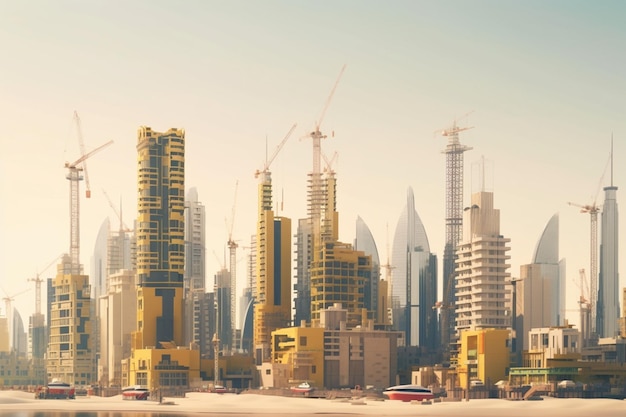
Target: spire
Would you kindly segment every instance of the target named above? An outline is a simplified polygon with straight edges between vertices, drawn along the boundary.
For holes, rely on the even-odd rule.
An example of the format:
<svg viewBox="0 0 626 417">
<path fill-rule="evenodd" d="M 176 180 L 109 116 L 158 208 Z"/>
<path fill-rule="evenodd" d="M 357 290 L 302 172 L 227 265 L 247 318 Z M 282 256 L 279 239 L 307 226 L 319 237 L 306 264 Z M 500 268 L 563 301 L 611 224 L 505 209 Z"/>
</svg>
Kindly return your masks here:
<svg viewBox="0 0 626 417">
<path fill-rule="evenodd" d="M 612 132 L 611 139 L 611 150 L 610 154 L 611 166 L 611 187 L 613 187 L 613 134 Z"/>
</svg>

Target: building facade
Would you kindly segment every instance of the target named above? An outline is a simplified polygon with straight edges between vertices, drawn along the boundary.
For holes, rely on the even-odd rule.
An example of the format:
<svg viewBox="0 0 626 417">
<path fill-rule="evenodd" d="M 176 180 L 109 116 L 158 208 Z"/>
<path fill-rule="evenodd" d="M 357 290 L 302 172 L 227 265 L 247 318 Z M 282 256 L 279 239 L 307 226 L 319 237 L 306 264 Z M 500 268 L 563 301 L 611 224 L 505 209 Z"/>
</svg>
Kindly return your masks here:
<svg viewBox="0 0 626 417">
<path fill-rule="evenodd" d="M 341 303 L 347 311 L 347 327 L 352 328 L 364 324 L 367 319 L 373 317 L 365 306 L 365 284 L 371 280 L 372 269 L 370 256 L 361 251 L 355 251 L 350 244 L 338 242 L 327 242 L 314 252 L 311 268 L 311 325 L 316 326 L 320 321 L 322 312 L 337 303 Z"/>
<path fill-rule="evenodd" d="M 200 376 L 199 361 L 199 351 L 185 348 L 184 343 L 183 307 L 185 254 L 185 132 L 181 129 L 171 129 L 163 133 L 157 132 L 143 125 L 138 132 L 137 150 L 138 154 L 138 212 L 136 224 L 137 254 L 137 330 L 132 334 L 131 355 L 127 363 L 127 380 L 125 384 L 145 385 L 153 389 L 183 389 L 198 381 Z"/>
<path fill-rule="evenodd" d="M 65 273 L 70 271 L 72 263 L 69 255 L 64 255 L 61 264 L 57 266 L 57 274 L 52 283 L 54 296 L 49 302 L 50 308 L 50 318 L 49 339 L 46 362 L 48 381 L 55 378 L 76 386 L 88 386 L 94 383 L 97 379 L 92 323 L 91 288 L 88 276 Z"/>
<path fill-rule="evenodd" d="M 489 386 L 497 382 L 506 378 L 508 368 L 510 365 L 510 351 L 508 342 L 510 335 L 509 330 L 503 329 L 490 329 L 485 328 L 478 330 L 466 330 L 460 333 L 460 348 L 458 360 L 457 372 L 460 386 L 465 389 L 472 385 L 471 381 L 479 380 L 484 384 Z"/>
<path fill-rule="evenodd" d="M 510 249 L 509 245 L 510 239 L 504 237 L 500 231 L 500 211 L 494 208 L 492 192 L 481 191 L 473 194 L 471 200 L 471 206 L 465 209 L 463 239 L 458 246 L 455 283 L 456 307 L 456 329 L 459 333 L 465 330 L 476 330 L 488 328 L 506 329 L 511 326 L 510 314 L 507 310 L 507 292 L 506 283 L 510 278 L 508 261 L 510 257 L 507 253 Z"/>
<path fill-rule="evenodd" d="M 269 172 L 265 170 L 262 174 L 258 189 L 258 211 L 256 253 L 256 299 L 254 315 L 254 346 L 257 366 L 271 359 L 271 332 L 277 329 L 287 327 L 291 324 L 291 220 L 284 217 L 275 217 L 273 209 L 271 176 Z"/>
</svg>

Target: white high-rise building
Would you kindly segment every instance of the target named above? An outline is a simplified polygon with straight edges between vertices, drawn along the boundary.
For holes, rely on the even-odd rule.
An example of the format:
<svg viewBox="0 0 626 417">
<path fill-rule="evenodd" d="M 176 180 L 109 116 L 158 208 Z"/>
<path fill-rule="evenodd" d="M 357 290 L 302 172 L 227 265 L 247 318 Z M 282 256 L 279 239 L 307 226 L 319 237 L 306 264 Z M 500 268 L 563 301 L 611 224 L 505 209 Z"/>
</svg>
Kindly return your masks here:
<svg viewBox="0 0 626 417">
<path fill-rule="evenodd" d="M 507 292 L 506 283 L 510 278 L 508 261 L 511 257 L 506 253 L 511 249 L 508 245 L 511 240 L 500 234 L 500 210 L 494 209 L 492 192 L 480 191 L 471 195 L 471 206 L 464 209 L 463 228 L 463 238 L 457 250 L 455 285 L 456 305 L 456 331 L 496 328 L 504 329 L 510 327 L 511 321 L 507 306 Z"/>
<path fill-rule="evenodd" d="M 618 247 L 619 240 L 618 227 L 618 208 L 616 198 L 617 187 L 612 185 L 604 188 L 605 198 L 602 208 L 601 223 L 600 268 L 599 276 L 596 321 L 596 331 L 600 337 L 616 337 L 619 332 L 619 288 Z"/>
</svg>

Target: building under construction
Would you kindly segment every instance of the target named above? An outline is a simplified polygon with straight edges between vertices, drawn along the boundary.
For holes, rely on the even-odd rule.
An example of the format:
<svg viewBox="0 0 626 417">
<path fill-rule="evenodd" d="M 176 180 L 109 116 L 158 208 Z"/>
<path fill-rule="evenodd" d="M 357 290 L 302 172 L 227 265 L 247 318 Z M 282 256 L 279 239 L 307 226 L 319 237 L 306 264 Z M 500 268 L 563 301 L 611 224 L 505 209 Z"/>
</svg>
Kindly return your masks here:
<svg viewBox="0 0 626 417">
<path fill-rule="evenodd" d="M 444 352 L 448 352 L 450 343 L 455 333 L 454 284 L 456 249 L 462 237 L 463 219 L 463 191 L 464 153 L 473 148 L 460 144 L 459 133 L 472 127 L 458 127 L 455 121 L 451 127 L 443 131 L 442 135 L 448 138 L 447 147 L 442 151 L 446 156 L 446 198 L 445 202 L 446 218 L 446 235 L 443 263 L 443 301 L 440 305 L 441 309 L 441 345 Z"/>
</svg>

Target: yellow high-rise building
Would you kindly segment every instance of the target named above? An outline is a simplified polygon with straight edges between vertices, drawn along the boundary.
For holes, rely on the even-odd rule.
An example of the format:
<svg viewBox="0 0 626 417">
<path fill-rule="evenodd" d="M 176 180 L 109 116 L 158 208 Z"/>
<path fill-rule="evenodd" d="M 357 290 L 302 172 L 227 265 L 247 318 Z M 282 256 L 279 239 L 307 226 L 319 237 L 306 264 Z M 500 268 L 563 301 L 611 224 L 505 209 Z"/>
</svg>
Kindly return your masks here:
<svg viewBox="0 0 626 417">
<path fill-rule="evenodd" d="M 88 275 L 69 274 L 71 261 L 69 255 L 65 255 L 57 268 L 58 272 L 52 283 L 54 295 L 50 303 L 50 325 L 46 364 L 48 379 L 58 379 L 78 387 L 92 385 L 97 380 L 93 344 L 91 312 L 91 293 Z"/>
<path fill-rule="evenodd" d="M 319 323 L 321 312 L 337 303 L 341 303 L 347 311 L 347 327 L 351 328 L 361 325 L 365 307 L 364 290 L 366 280 L 371 280 L 371 256 L 361 251 L 355 251 L 350 244 L 338 242 L 327 242 L 314 252 L 311 264 L 311 317 L 312 323 Z"/>
<path fill-rule="evenodd" d="M 270 173 L 266 170 L 262 174 L 261 180 L 259 184 L 259 206 L 257 228 L 256 266 L 257 276 L 257 301 L 255 305 L 254 326 L 254 342 L 257 364 L 270 359 L 271 332 L 277 329 L 288 327 L 291 323 L 291 220 L 283 217 L 275 217 L 272 208 L 272 190 Z"/>
<path fill-rule="evenodd" d="M 185 132 L 181 129 L 170 129 L 163 133 L 157 132 L 148 127 L 141 127 L 138 132 L 138 213 L 136 233 L 137 245 L 137 331 L 133 334 L 131 358 L 128 363 L 128 384 L 146 385 L 153 389 L 186 388 L 199 378 L 199 350 L 186 350 L 183 345 L 183 302 L 184 240 Z"/>
</svg>

